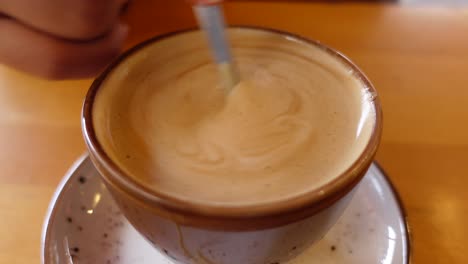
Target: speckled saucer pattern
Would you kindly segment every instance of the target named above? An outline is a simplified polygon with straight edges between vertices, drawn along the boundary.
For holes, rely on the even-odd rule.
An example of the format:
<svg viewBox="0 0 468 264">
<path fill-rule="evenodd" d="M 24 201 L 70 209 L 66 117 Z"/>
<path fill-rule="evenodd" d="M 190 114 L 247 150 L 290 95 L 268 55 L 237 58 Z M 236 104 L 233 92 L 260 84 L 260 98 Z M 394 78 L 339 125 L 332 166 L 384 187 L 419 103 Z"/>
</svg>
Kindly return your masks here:
<svg viewBox="0 0 468 264">
<path fill-rule="evenodd" d="M 149 245 L 133 228 L 121 214 L 102 182 L 88 157 L 84 156 L 75 163 L 67 174 L 58 188 L 51 202 L 44 226 L 42 241 L 42 264 L 176 264 L 163 253 L 159 252 Z M 377 165 L 373 164 L 360 185 L 351 203 L 339 221 L 322 240 L 287 264 L 330 264 L 334 263 L 361 264 L 408 264 L 410 256 L 409 234 L 403 208 L 392 186 Z"/>
</svg>

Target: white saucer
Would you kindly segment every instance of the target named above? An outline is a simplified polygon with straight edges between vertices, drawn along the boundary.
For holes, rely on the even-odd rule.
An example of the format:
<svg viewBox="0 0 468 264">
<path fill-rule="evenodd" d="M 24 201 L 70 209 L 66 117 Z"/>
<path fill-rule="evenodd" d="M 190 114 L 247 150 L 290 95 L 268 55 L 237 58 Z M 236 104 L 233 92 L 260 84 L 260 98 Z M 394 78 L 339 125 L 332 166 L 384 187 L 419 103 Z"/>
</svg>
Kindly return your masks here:
<svg viewBox="0 0 468 264">
<path fill-rule="evenodd" d="M 175 264 L 149 245 L 133 228 L 120 213 L 87 156 L 85 156 L 74 164 L 60 184 L 51 202 L 44 227 L 42 241 L 42 264 L 74 264 L 78 263 L 101 264 Z M 377 165 L 373 164 L 360 185 L 351 203 L 339 221 L 322 240 L 288 264 L 341 263 L 378 264 L 409 264 L 410 253 L 409 236 L 403 208 L 393 187 Z"/>
</svg>

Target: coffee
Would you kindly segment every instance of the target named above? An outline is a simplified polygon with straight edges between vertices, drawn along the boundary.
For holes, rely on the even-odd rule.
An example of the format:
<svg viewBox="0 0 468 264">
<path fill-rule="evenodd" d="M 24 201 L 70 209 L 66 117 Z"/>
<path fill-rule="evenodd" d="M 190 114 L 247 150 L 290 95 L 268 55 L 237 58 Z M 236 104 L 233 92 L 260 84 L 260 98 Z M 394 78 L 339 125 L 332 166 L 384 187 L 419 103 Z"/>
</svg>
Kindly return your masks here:
<svg viewBox="0 0 468 264">
<path fill-rule="evenodd" d="M 93 110 L 93 122 L 98 140 L 108 155 L 122 170 L 139 183 L 166 195 L 197 203 L 231 206 L 262 204 L 293 198 L 310 191 L 315 190 L 337 178 L 358 158 L 369 141 L 375 122 L 375 112 L 370 93 L 349 67 L 322 48 L 274 33 L 250 29 L 230 29 L 229 33 L 236 61 L 243 81 L 227 95 L 219 83 L 216 66 L 212 64 L 211 56 L 201 32 L 189 32 L 155 42 L 129 57 L 109 74 L 96 95 Z"/>
</svg>

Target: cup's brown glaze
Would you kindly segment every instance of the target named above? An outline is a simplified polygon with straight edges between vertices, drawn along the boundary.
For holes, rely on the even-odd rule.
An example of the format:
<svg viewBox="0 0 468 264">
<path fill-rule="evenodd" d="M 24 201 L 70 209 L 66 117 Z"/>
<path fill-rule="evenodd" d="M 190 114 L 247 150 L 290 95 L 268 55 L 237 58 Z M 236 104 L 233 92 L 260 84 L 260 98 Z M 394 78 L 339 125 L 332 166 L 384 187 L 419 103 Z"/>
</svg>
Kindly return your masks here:
<svg viewBox="0 0 468 264">
<path fill-rule="evenodd" d="M 375 155 L 380 139 L 382 127 L 382 115 L 380 102 L 373 86 L 361 70 L 342 54 L 316 41 L 306 39 L 289 33 L 268 29 L 256 29 L 262 31 L 268 31 L 315 45 L 333 56 L 351 69 L 356 78 L 360 80 L 373 96 L 372 102 L 375 112 L 375 123 L 369 140 L 364 150 L 348 169 L 318 190 L 311 191 L 291 199 L 262 205 L 251 205 L 239 207 L 227 207 L 188 202 L 165 195 L 140 184 L 127 175 L 110 159 L 97 139 L 93 122 L 93 105 L 95 96 L 106 77 L 128 57 L 137 52 L 146 46 L 161 40 L 184 32 L 178 32 L 156 37 L 142 43 L 127 51 L 106 69 L 93 83 L 85 99 L 82 115 L 82 127 L 85 140 L 92 160 L 119 206 L 135 228 L 146 237 L 158 248 L 185 263 L 197 263 L 206 258 L 204 251 L 207 247 L 201 248 L 201 244 L 211 242 L 197 237 L 201 236 L 221 238 L 227 242 L 232 238 L 248 247 L 248 243 L 255 242 L 261 248 L 272 248 L 271 244 L 262 245 L 261 236 L 273 240 L 282 239 L 284 248 L 301 248 L 320 238 L 336 220 L 346 206 L 351 196 L 352 191 L 367 171 Z M 213 247 L 209 248 L 210 252 L 215 251 L 221 254 L 217 259 L 222 263 L 246 263 L 237 261 L 249 261 L 249 263 L 257 263 L 265 261 L 281 261 L 299 252 L 292 253 L 287 250 L 277 250 L 276 255 L 270 250 L 262 256 L 252 258 L 252 254 L 261 255 L 259 249 L 249 251 L 236 259 L 233 255 L 240 253 L 232 252 L 223 255 L 219 248 Z M 296 226 L 309 226 L 314 235 L 302 231 Z M 236 261 L 221 261 L 228 257 Z M 230 242 L 226 244 L 231 247 L 234 245 Z M 289 236 L 295 239 L 285 239 Z"/>
</svg>

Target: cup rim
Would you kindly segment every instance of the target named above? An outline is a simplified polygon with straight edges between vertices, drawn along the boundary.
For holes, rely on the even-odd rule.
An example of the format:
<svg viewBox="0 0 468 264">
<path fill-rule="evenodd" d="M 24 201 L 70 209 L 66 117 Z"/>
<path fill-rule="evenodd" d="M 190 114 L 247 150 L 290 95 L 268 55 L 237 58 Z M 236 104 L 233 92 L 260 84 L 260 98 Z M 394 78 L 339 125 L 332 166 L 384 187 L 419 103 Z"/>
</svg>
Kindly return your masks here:
<svg viewBox="0 0 468 264">
<path fill-rule="evenodd" d="M 98 170 L 104 170 L 110 173 L 100 173 L 106 183 L 111 185 L 147 207 L 154 209 L 158 212 L 189 225 L 214 227 L 215 228 L 253 228 L 282 225 L 303 219 L 331 206 L 352 190 L 362 178 L 373 160 L 379 144 L 382 131 L 382 115 L 381 104 L 375 88 L 363 72 L 349 59 L 344 55 L 318 41 L 280 30 L 262 27 L 237 25 L 228 28 L 255 30 L 277 34 L 320 48 L 337 59 L 352 70 L 356 78 L 361 81 L 373 96 L 372 104 L 375 111 L 375 122 L 369 139 L 363 151 L 351 165 L 342 173 L 321 187 L 287 199 L 267 203 L 238 206 L 227 206 L 201 203 L 177 198 L 146 187 L 126 174 L 106 153 L 97 138 L 94 130 L 92 109 L 95 97 L 106 77 L 127 58 L 144 48 L 159 41 L 181 34 L 198 31 L 197 27 L 168 33 L 151 38 L 136 45 L 123 53 L 100 74 L 93 82 L 85 98 L 82 111 L 82 132 L 91 157 Z"/>
</svg>

